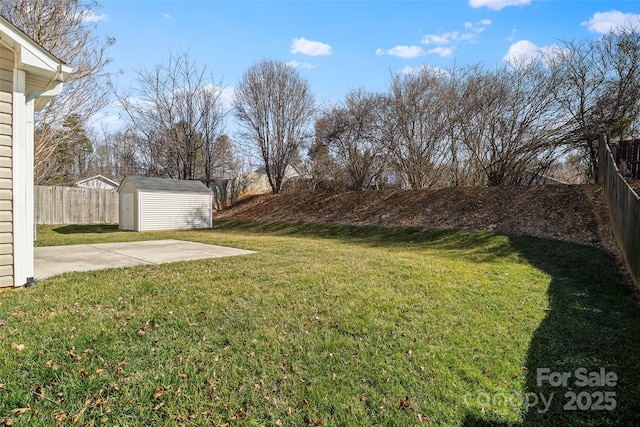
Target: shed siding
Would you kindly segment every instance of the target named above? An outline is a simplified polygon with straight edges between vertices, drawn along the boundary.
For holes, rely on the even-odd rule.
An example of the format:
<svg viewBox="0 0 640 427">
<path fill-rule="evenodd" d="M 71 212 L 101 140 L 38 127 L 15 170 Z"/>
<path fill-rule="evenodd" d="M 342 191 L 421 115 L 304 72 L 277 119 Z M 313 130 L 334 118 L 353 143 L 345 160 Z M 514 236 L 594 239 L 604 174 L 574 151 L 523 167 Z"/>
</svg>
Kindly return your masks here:
<svg viewBox="0 0 640 427">
<path fill-rule="evenodd" d="M 12 168 L 13 162 L 12 158 L 13 148 L 13 130 L 12 126 L 13 120 L 13 84 L 14 53 L 4 46 L 0 45 L 0 287 L 14 286 L 13 251 L 13 177 Z"/>
<path fill-rule="evenodd" d="M 167 229 L 182 229 L 211 228 L 212 222 L 212 196 L 207 194 L 172 193 L 164 192 L 138 192 L 139 199 L 140 231 Z"/>
</svg>

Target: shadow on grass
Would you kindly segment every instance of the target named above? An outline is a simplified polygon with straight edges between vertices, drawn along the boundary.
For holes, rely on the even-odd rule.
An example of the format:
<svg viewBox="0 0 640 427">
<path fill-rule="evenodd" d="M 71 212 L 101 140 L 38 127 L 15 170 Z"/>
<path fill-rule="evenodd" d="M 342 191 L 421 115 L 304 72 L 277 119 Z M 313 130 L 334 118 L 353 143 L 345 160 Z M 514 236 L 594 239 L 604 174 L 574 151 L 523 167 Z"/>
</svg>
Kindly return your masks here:
<svg viewBox="0 0 640 427">
<path fill-rule="evenodd" d="M 460 251 L 461 255 L 471 258 L 474 262 L 481 262 L 516 254 L 515 250 L 511 247 L 508 240 L 499 241 L 494 234 L 489 232 L 465 231 L 446 229 L 433 229 L 421 227 L 361 226 L 356 226 L 332 223 L 305 223 L 301 222 L 281 223 L 266 223 L 235 221 L 226 221 L 214 221 L 213 228 L 220 230 L 262 233 L 291 237 L 302 237 L 325 238 L 351 244 L 366 245 L 372 247 L 388 247 L 405 248 L 416 247 L 428 244 L 431 248 Z"/>
<path fill-rule="evenodd" d="M 632 289 L 619 277 L 613 256 L 596 248 L 562 243 L 549 244 L 543 239 L 514 237 L 509 239 L 513 248 L 533 266 L 548 274 L 552 279 L 548 289 L 549 306 L 547 315 L 532 336 L 527 356 L 526 368 L 528 372 L 522 402 L 526 402 L 523 426 L 625 426 L 640 425 L 640 360 L 638 354 L 638 344 L 640 340 L 640 306 L 632 300 Z M 488 420 L 492 416 L 468 414 L 463 426 L 508 426 Z M 553 382 L 560 374 L 566 376 L 566 381 Z"/>
<path fill-rule="evenodd" d="M 640 359 L 638 351 L 640 340 L 640 306 L 632 300 L 633 291 L 619 275 L 614 257 L 598 248 L 526 236 L 511 236 L 500 240 L 492 233 L 465 232 L 407 227 L 350 226 L 334 224 L 286 223 L 249 223 L 225 221 L 213 223 L 216 229 L 335 239 L 353 244 L 392 247 L 408 247 L 419 244 L 438 249 L 461 250 L 475 260 L 489 260 L 493 258 L 516 255 L 551 277 L 548 293 L 548 307 L 539 307 L 548 313 L 532 336 L 527 354 L 525 390 L 514 400 L 523 402 L 523 426 L 625 426 L 640 425 Z M 463 426 L 506 426 L 487 405 L 484 414 L 470 412 L 463 421 Z M 544 372 L 566 376 L 566 384 L 554 384 L 540 375 Z M 602 373 L 610 373 L 606 385 Z M 546 408 L 543 400 L 551 403 Z"/>
<path fill-rule="evenodd" d="M 117 224 L 92 224 L 90 225 L 66 225 L 54 228 L 53 231 L 62 234 L 85 234 L 89 233 L 98 234 L 102 234 L 119 232 Z"/>
</svg>

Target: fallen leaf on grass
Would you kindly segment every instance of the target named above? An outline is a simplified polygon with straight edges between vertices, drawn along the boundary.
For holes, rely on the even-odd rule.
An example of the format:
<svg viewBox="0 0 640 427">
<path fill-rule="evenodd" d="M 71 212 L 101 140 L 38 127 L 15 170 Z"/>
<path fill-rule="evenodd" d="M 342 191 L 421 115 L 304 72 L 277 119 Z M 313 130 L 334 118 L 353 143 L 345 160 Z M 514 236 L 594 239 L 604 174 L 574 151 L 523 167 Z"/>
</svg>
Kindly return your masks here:
<svg viewBox="0 0 640 427">
<path fill-rule="evenodd" d="M 56 418 L 57 421 L 61 423 L 65 421 L 67 417 L 67 415 L 63 410 Z"/>
<path fill-rule="evenodd" d="M 54 370 L 58 370 L 61 366 L 59 363 L 55 362 L 53 362 L 53 360 L 49 359 L 45 364 L 46 367 Z"/>
<path fill-rule="evenodd" d="M 75 359 L 79 361 L 82 360 L 87 357 L 88 354 L 94 352 L 92 351 L 94 350 L 89 348 L 84 350 L 81 354 L 77 354 L 75 353 L 76 349 L 77 348 L 73 347 L 72 348 L 68 353 L 68 355 Z"/>
<path fill-rule="evenodd" d="M 164 393 L 165 389 L 162 387 L 158 387 L 153 395 L 154 400 L 155 399 L 157 399 L 160 397 L 164 395 Z"/>
<path fill-rule="evenodd" d="M 417 416 L 418 421 L 422 423 L 423 422 L 429 422 L 431 421 L 429 417 L 423 414 L 418 413 Z"/>
<path fill-rule="evenodd" d="M 84 412 L 84 410 L 82 410 L 72 418 L 72 422 L 73 424 L 77 423 L 82 416 Z"/>
<path fill-rule="evenodd" d="M 410 401 L 409 400 L 407 396 L 404 400 L 402 399 L 400 399 L 400 409 L 404 409 L 405 410 L 410 409 L 412 410 Z"/>
<path fill-rule="evenodd" d="M 86 399 L 83 407 L 77 414 L 73 416 L 72 421 L 73 424 L 77 423 L 83 415 L 86 410 L 91 404 L 91 399 Z"/>
<path fill-rule="evenodd" d="M 30 411 L 30 408 L 28 407 L 24 407 L 26 408 L 17 408 L 12 410 L 11 412 L 12 414 L 17 416 L 21 416 L 25 414 Z"/>
<path fill-rule="evenodd" d="M 305 415 L 303 419 L 303 420 L 307 425 L 314 426 L 322 426 L 323 424 L 322 418 L 318 418 L 317 420 L 314 418 L 312 418 L 307 415 Z"/>
<path fill-rule="evenodd" d="M 10 345 L 11 348 L 16 350 L 21 351 L 25 350 L 26 346 L 24 344 L 20 344 L 12 343 Z"/>
</svg>

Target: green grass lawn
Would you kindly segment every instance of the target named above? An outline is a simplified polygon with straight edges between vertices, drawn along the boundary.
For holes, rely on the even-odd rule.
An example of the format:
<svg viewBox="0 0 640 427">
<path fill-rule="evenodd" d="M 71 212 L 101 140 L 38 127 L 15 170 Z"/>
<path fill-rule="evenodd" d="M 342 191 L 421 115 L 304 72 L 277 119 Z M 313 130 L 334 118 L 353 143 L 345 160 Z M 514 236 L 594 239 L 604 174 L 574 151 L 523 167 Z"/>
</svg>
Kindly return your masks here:
<svg viewBox="0 0 640 427">
<path fill-rule="evenodd" d="M 63 275 L 41 281 L 36 287 L 5 292 L 0 298 L 0 423 L 29 426 L 72 425 L 201 425 L 390 426 L 429 425 L 638 425 L 640 421 L 640 307 L 630 299 L 630 289 L 617 274 L 613 258 L 598 249 L 550 240 L 475 232 L 436 231 L 418 228 L 370 227 L 306 224 L 268 224 L 217 222 L 213 230 L 140 233 L 119 232 L 112 226 L 39 227 L 38 245 L 177 238 L 259 251 L 246 256 Z M 602 368 L 617 375 L 615 384 L 576 384 L 575 370 L 580 367 L 593 376 Z M 537 384 L 537 369 L 570 374 L 567 385 Z M 551 403 L 547 409 L 540 396 Z"/>
</svg>

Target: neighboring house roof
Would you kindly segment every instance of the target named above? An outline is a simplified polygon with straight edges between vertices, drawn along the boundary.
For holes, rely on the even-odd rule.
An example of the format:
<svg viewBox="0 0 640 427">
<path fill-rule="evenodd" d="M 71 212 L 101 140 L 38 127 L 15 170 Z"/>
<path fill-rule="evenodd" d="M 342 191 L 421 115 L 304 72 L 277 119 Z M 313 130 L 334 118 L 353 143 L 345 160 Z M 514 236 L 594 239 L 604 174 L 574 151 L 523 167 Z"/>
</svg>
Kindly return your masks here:
<svg viewBox="0 0 640 427">
<path fill-rule="evenodd" d="M 287 165 L 285 169 L 285 177 L 283 178 L 287 179 L 298 178 L 302 176 L 302 175 L 295 166 L 289 165 Z M 266 175 L 266 169 L 263 165 L 254 171 L 254 173 L 265 175 Z"/>
<path fill-rule="evenodd" d="M 112 188 L 117 189 L 119 185 L 119 183 L 103 176 L 101 175 L 94 175 L 96 176 L 89 177 L 76 182 L 75 185 L 80 187 L 85 186 L 89 184 L 93 181 L 100 181 L 104 183 L 109 186 L 114 187 Z"/>
<path fill-rule="evenodd" d="M 0 15 L 0 41 L 17 53 L 17 68 L 26 71 L 29 75 L 26 89 L 27 101 L 35 100 L 34 107 L 36 111 L 41 110 L 50 98 L 60 93 L 62 89 L 62 82 L 66 80 L 73 69 L 45 49 L 6 19 Z"/>
<path fill-rule="evenodd" d="M 131 176 L 127 176 L 122 182 L 119 188 L 119 191 L 125 187 L 125 183 L 128 182 L 132 184 L 136 189 L 146 191 L 171 192 L 209 193 L 212 191 L 200 181 L 192 180 L 180 180 L 165 178 L 149 177 Z"/>
</svg>

